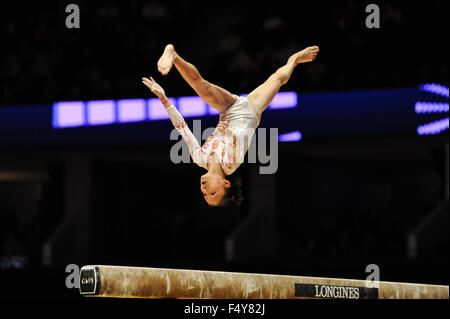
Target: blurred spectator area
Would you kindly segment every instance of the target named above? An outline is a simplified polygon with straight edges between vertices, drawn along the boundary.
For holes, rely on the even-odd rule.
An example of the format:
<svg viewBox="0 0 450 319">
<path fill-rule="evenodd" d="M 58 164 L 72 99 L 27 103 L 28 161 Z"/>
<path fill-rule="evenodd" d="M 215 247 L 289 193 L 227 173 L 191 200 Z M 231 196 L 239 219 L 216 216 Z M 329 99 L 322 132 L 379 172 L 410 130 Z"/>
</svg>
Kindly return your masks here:
<svg viewBox="0 0 450 319">
<path fill-rule="evenodd" d="M 309 91 L 348 90 L 415 85 L 422 82 L 448 83 L 448 33 L 448 2 L 435 0 L 425 2 L 377 1 L 381 8 L 382 26 L 381 30 L 368 30 L 365 26 L 365 3 L 357 0 L 304 2 L 294 5 L 290 2 L 280 1 L 255 7 L 237 2 L 218 3 L 213 1 L 181 1 L 167 2 L 159 0 L 117 1 L 76 1 L 81 11 L 81 28 L 76 30 L 65 28 L 65 6 L 70 2 L 53 0 L 44 2 L 16 2 L 5 4 L 0 12 L 0 105 L 46 103 L 63 100 L 123 98 L 147 96 L 147 92 L 140 82 L 140 77 L 152 75 L 163 84 L 170 95 L 189 95 L 194 93 L 175 71 L 163 79 L 157 72 L 156 63 L 166 43 L 174 43 L 179 53 L 197 66 L 206 79 L 236 93 L 250 92 L 286 61 L 289 55 L 306 46 L 316 44 L 321 46 L 322 51 L 317 61 L 296 71 L 287 89 Z"/>
</svg>

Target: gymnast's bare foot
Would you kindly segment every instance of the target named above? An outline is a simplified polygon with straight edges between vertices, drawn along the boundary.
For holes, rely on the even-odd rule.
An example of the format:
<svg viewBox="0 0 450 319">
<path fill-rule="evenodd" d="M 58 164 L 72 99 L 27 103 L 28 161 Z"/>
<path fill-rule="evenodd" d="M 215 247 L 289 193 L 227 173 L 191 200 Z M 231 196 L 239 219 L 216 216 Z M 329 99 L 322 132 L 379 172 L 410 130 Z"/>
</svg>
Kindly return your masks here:
<svg viewBox="0 0 450 319">
<path fill-rule="evenodd" d="M 175 51 L 174 47 L 172 44 L 168 44 L 165 48 L 165 49 L 162 55 L 157 64 L 159 72 L 163 74 L 163 75 L 167 75 L 171 69 L 177 55 Z"/>
<path fill-rule="evenodd" d="M 297 65 L 301 63 L 306 63 L 314 61 L 316 59 L 317 55 L 320 51 L 319 47 L 317 46 L 311 46 L 295 54 L 288 59 L 293 62 Z"/>
</svg>

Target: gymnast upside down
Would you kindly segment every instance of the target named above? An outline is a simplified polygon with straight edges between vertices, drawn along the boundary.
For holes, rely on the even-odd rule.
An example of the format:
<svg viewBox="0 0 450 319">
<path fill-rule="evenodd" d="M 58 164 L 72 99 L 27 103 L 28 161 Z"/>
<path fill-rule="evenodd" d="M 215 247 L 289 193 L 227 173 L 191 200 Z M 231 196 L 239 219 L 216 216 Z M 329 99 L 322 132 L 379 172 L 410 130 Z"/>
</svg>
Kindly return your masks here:
<svg viewBox="0 0 450 319">
<path fill-rule="evenodd" d="M 158 62 L 158 70 L 166 76 L 174 65 L 185 80 L 206 103 L 217 110 L 220 114 L 219 122 L 215 131 L 206 141 L 201 148 L 181 115 L 175 107 L 168 101 L 164 89 L 152 78 L 142 78 L 142 82 L 159 98 L 166 109 L 174 126 L 186 141 L 193 161 L 208 172 L 201 177 L 200 184 L 201 191 L 209 206 L 227 206 L 231 204 L 240 205 L 242 201 L 239 178 L 234 178 L 233 174 L 243 161 L 250 144 L 252 136 L 260 122 L 263 111 L 267 108 L 282 86 L 288 82 L 295 67 L 299 64 L 314 61 L 320 49 L 314 45 L 292 55 L 284 66 L 280 68 L 263 83 L 246 97 L 240 97 L 226 90 L 203 79 L 196 67 L 182 58 L 175 50 L 174 46 L 170 44 L 165 47 L 164 51 Z"/>
</svg>

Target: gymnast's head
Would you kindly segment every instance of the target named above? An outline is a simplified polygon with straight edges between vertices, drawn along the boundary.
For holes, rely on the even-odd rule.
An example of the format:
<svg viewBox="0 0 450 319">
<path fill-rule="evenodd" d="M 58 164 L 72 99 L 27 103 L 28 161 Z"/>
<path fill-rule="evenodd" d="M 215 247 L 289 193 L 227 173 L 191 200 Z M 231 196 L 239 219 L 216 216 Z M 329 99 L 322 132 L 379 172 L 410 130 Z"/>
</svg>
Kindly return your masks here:
<svg viewBox="0 0 450 319">
<path fill-rule="evenodd" d="M 217 207 L 240 206 L 243 200 L 242 193 L 241 185 L 242 185 L 241 179 L 236 173 L 232 175 L 224 177 L 213 173 L 209 172 L 201 177 L 200 182 L 202 195 L 209 206 Z"/>
</svg>

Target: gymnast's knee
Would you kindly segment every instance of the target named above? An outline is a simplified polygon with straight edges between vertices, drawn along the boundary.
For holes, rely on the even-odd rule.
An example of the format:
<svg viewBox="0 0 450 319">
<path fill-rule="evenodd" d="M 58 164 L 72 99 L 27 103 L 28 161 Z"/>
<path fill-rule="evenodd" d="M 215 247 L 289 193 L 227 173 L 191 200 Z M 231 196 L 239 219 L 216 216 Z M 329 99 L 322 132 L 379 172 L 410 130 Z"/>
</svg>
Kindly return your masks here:
<svg viewBox="0 0 450 319">
<path fill-rule="evenodd" d="M 279 71 L 278 69 L 274 75 L 274 76 L 278 82 L 279 82 L 280 86 L 285 85 L 288 81 L 290 76 L 289 75 L 286 71 L 279 69 Z"/>
<path fill-rule="evenodd" d="M 207 95 L 211 93 L 213 89 L 213 87 L 211 83 L 201 77 L 199 77 L 199 78 L 195 80 L 195 87 L 196 87 L 198 91 L 200 91 L 202 95 Z"/>
<path fill-rule="evenodd" d="M 281 86 L 287 83 L 289 79 L 288 75 L 284 72 L 282 70 L 278 70 L 269 77 L 268 81 L 269 83 L 269 81 L 278 86 Z"/>
</svg>

